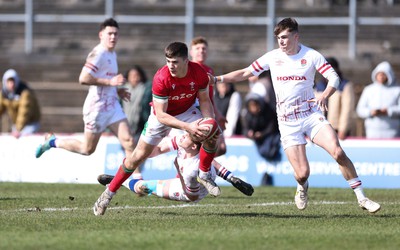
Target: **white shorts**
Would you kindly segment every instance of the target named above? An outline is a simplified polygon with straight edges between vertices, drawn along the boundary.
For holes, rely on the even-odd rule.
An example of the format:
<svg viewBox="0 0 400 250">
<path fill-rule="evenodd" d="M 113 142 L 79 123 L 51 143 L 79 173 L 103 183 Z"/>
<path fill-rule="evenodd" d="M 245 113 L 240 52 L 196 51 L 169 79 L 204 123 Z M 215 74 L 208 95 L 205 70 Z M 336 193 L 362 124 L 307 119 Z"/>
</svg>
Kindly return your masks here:
<svg viewBox="0 0 400 250">
<path fill-rule="evenodd" d="M 316 112 L 303 119 L 296 121 L 291 121 L 289 122 L 278 120 L 280 133 L 281 135 L 281 139 L 283 150 L 291 146 L 306 144 L 306 135 L 312 140 L 321 128 L 329 123 L 321 112 Z"/>
<path fill-rule="evenodd" d="M 83 119 L 85 126 L 84 131 L 87 132 L 96 133 L 100 133 L 104 132 L 107 128 L 107 127 L 116 122 L 126 119 L 126 116 L 122 109 L 121 105 L 117 104 L 112 110 L 108 111 L 94 112 L 90 112 L 86 114 L 83 115 Z"/>
<path fill-rule="evenodd" d="M 147 122 L 142 132 L 141 138 L 147 143 L 151 145 L 158 145 L 164 137 L 168 136 L 171 129 L 171 127 L 165 125 L 159 122 L 154 112 L 153 108 L 152 108 Z M 194 105 L 184 112 L 174 117 L 177 119 L 189 123 L 197 120 L 203 117 L 199 109 L 197 109 Z"/>
</svg>

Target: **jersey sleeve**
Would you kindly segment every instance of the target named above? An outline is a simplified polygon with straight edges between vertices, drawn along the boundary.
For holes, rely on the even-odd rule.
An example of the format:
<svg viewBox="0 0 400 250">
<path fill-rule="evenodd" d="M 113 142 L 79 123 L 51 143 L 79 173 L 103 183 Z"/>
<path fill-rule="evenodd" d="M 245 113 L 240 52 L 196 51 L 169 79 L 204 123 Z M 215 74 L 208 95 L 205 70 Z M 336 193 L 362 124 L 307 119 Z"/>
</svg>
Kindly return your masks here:
<svg viewBox="0 0 400 250">
<path fill-rule="evenodd" d="M 95 77 L 98 76 L 98 72 L 99 70 L 102 66 L 102 56 L 103 54 L 97 50 L 95 49 L 93 49 L 89 54 L 86 59 L 86 61 L 83 67 L 84 70 L 90 74 Z"/>
<path fill-rule="evenodd" d="M 153 79 L 152 90 L 153 99 L 160 102 L 167 102 L 169 96 L 168 89 L 165 85 L 165 79 L 163 82 L 161 74 L 162 74 L 161 70 L 160 69 L 155 75 Z"/>
<path fill-rule="evenodd" d="M 317 71 L 326 78 L 331 74 L 336 74 L 335 70 L 333 68 L 320 53 L 314 50 L 314 64 Z"/>
<path fill-rule="evenodd" d="M 178 150 L 178 146 L 177 142 L 180 138 L 180 135 L 177 135 L 173 137 L 168 141 L 168 144 L 170 151 L 174 151 Z"/>
<path fill-rule="evenodd" d="M 247 69 L 255 76 L 257 76 L 261 74 L 261 73 L 270 69 L 269 62 L 270 64 L 270 55 L 271 54 L 267 53 L 265 54 L 253 62 Z"/>
<path fill-rule="evenodd" d="M 196 70 L 199 72 L 196 74 L 199 78 L 198 79 L 200 85 L 199 87 L 199 91 L 208 91 L 208 87 L 209 79 L 207 72 L 203 68 L 199 66 Z"/>
</svg>

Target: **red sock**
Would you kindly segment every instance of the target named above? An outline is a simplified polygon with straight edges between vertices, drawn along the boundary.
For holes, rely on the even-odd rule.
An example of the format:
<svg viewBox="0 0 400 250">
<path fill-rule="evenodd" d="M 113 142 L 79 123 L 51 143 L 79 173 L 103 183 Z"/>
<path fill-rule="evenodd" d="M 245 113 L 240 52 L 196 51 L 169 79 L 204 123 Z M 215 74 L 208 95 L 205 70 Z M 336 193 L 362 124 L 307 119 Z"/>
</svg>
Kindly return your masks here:
<svg viewBox="0 0 400 250">
<path fill-rule="evenodd" d="M 212 161 L 213 161 L 216 151 L 216 149 L 211 151 L 206 151 L 202 145 L 199 155 L 200 159 L 199 169 L 203 171 L 203 172 L 207 172 L 210 170 Z"/>
<path fill-rule="evenodd" d="M 130 170 L 125 167 L 124 163 L 125 159 L 124 159 L 123 163 L 120 166 L 115 176 L 109 185 L 108 188 L 111 192 L 115 192 L 122 186 L 123 182 L 129 178 L 132 174 L 134 171 L 135 170 Z"/>
</svg>

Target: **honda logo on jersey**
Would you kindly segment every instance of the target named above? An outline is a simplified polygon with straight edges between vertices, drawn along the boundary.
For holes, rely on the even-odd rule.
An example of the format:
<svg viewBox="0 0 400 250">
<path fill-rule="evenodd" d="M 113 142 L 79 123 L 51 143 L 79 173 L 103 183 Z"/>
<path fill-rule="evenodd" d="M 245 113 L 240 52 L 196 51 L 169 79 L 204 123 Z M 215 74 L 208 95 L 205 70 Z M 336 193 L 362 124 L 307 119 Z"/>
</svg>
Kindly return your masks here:
<svg viewBox="0 0 400 250">
<path fill-rule="evenodd" d="M 291 80 L 298 81 L 305 81 L 306 79 L 306 77 L 304 76 L 278 76 L 277 79 L 279 81 L 293 81 Z"/>
</svg>

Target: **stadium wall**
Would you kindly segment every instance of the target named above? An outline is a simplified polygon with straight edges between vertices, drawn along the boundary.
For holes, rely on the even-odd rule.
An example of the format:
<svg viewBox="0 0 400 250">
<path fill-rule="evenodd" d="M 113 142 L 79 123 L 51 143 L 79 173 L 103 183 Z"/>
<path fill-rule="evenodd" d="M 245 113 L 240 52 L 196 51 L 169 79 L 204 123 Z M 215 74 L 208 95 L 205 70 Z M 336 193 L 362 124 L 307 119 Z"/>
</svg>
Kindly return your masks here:
<svg viewBox="0 0 400 250">
<path fill-rule="evenodd" d="M 34 155 L 37 146 L 44 140 L 42 135 L 29 136 L 16 139 L 8 134 L 1 134 L 0 139 L 0 182 L 32 182 L 55 183 L 96 183 L 97 175 L 103 173 L 114 174 L 122 161 L 124 153 L 117 139 L 112 136 L 105 136 L 101 138 L 95 153 L 90 156 L 83 156 L 62 150 L 52 149 L 37 160 Z M 400 188 L 400 140 L 379 140 L 349 139 L 341 143 L 347 154 L 352 159 L 363 182 L 365 188 Z M 251 140 L 244 138 L 227 138 L 228 153 L 218 159 L 222 164 L 232 171 L 239 177 L 255 186 L 262 185 L 265 173 L 272 177 L 273 185 L 293 187 L 296 185 L 290 164 L 284 155 L 280 161 L 274 162 L 268 162 L 259 156 L 255 146 Z M 326 152 L 310 142 L 307 146 L 307 152 L 310 163 L 311 171 L 310 184 L 314 187 L 330 187 L 347 188 L 348 184 L 343 178 L 337 165 Z M 143 170 L 144 179 L 161 179 L 174 178 L 176 174 L 173 162 L 176 154 L 170 153 L 146 161 Z M 72 136 L 78 139 L 82 138 L 84 134 L 74 134 L 70 135 L 60 134 L 59 137 Z M 220 185 L 230 185 L 219 178 L 216 182 Z"/>
</svg>

